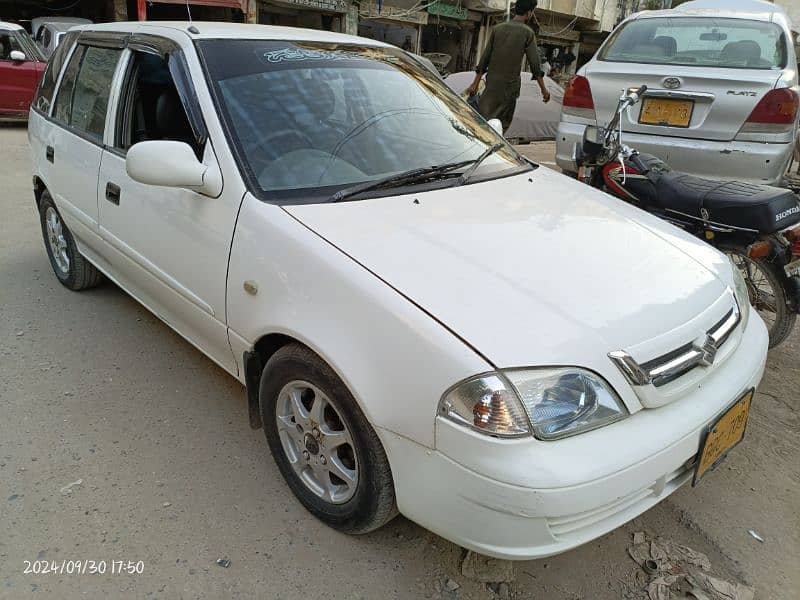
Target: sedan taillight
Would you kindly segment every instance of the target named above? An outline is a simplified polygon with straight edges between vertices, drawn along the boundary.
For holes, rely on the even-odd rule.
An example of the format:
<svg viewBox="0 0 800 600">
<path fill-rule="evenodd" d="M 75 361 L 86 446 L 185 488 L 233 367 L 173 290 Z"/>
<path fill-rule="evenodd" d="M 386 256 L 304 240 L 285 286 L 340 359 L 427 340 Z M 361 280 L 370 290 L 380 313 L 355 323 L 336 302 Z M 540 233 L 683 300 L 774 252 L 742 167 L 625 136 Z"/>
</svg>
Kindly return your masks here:
<svg viewBox="0 0 800 600">
<path fill-rule="evenodd" d="M 563 96 L 562 110 L 564 114 L 587 118 L 595 120 L 596 116 L 592 94 L 588 78 L 576 74 L 569 82 Z"/>
<path fill-rule="evenodd" d="M 800 100 L 793 90 L 786 88 L 770 90 L 758 103 L 741 129 L 740 133 L 783 133 L 792 130 L 797 116 Z"/>
</svg>

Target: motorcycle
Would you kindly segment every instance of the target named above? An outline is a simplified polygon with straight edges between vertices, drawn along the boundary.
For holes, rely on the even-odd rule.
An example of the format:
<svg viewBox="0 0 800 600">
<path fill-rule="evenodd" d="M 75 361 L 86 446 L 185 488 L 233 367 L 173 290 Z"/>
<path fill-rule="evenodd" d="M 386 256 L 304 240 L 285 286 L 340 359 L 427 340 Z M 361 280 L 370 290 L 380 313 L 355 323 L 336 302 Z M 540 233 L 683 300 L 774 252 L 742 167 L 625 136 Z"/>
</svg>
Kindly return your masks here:
<svg viewBox="0 0 800 600">
<path fill-rule="evenodd" d="M 640 153 L 622 143 L 622 115 L 626 114 L 631 118 L 630 109 L 642 98 L 647 86 L 622 92 L 614 116 L 605 128 L 587 127 L 581 144 L 577 144 L 574 151 L 579 180 L 610 193 L 681 228 L 724 252 L 741 271 L 747 283 L 751 303 L 768 325 L 770 347 L 776 346 L 786 339 L 793 327 L 800 307 L 800 205 L 796 195 L 787 189 L 743 182 L 706 179 L 672 170 L 666 163 L 652 155 Z"/>
</svg>

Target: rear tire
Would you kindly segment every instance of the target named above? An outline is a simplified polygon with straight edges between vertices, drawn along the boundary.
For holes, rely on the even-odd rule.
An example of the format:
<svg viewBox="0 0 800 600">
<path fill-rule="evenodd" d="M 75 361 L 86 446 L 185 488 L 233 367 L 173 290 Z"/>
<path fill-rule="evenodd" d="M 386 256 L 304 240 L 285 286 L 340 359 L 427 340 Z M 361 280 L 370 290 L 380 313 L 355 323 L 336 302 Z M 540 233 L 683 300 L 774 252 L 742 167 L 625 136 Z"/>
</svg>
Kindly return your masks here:
<svg viewBox="0 0 800 600">
<path fill-rule="evenodd" d="M 300 344 L 290 344 L 277 351 L 268 361 L 263 372 L 259 388 L 260 409 L 267 441 L 274 459 L 283 477 L 299 501 L 314 515 L 329 526 L 348 534 L 362 534 L 378 529 L 397 515 L 393 479 L 385 451 L 376 433 L 359 408 L 351 393 L 331 368 L 315 353 Z"/>
<path fill-rule="evenodd" d="M 769 334 L 769 347 L 773 348 L 783 342 L 794 327 L 797 315 L 789 308 L 788 299 L 784 285 L 786 278 L 781 266 L 773 262 L 761 259 L 754 259 L 748 256 L 742 248 L 723 248 L 725 252 L 744 277 L 747 284 L 751 304 L 762 318 L 767 326 Z"/>
<path fill-rule="evenodd" d="M 42 194 L 39 202 L 40 222 L 45 246 L 52 269 L 60 282 L 66 287 L 72 290 L 77 291 L 95 287 L 103 281 L 103 276 L 78 250 L 71 233 L 61 218 L 49 192 L 45 190 Z"/>
</svg>

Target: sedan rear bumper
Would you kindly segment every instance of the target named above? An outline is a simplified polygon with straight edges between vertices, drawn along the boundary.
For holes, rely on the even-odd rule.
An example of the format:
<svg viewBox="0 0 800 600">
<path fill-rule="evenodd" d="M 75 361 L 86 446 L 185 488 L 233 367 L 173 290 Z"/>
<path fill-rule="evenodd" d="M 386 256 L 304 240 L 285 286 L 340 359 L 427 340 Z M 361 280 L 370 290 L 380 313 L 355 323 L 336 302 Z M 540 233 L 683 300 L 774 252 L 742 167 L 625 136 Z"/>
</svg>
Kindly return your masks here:
<svg viewBox="0 0 800 600">
<path fill-rule="evenodd" d="M 712 377 L 697 392 L 670 405 L 637 413 L 619 423 L 558 442 L 540 442 L 536 440 L 478 441 L 486 447 L 496 445 L 495 452 L 485 448 L 479 457 L 457 455 L 476 452 L 476 441 L 463 437 L 469 434 L 450 425 L 438 428 L 436 451 L 385 430 L 379 431 L 392 467 L 399 511 L 410 519 L 461 546 L 489 556 L 513 560 L 539 559 L 569 550 L 609 532 L 646 511 L 691 479 L 702 433 L 709 424 L 746 390 L 759 384 L 766 361 L 767 333 L 762 321 L 753 314 L 737 352 L 728 362 L 722 376 Z M 627 442 L 626 428 L 637 428 L 637 434 L 678 432 L 673 442 L 656 450 Z M 582 482 L 574 484 L 575 463 L 589 464 L 597 477 L 582 475 Z M 453 431 L 460 435 L 461 444 L 447 442 Z M 594 450 L 588 456 L 582 444 L 591 439 Z M 690 430 L 683 429 L 687 413 L 692 415 Z M 466 464 L 482 461 L 481 473 Z M 561 484 L 553 487 L 553 476 L 560 478 Z M 713 476 L 702 484 L 714 485 Z M 576 444 L 583 449 L 576 453 Z"/>
<path fill-rule="evenodd" d="M 773 185 L 780 185 L 792 156 L 793 143 L 768 143 L 737 141 L 714 141 L 672 137 L 661 137 L 623 132 L 623 143 L 643 153 L 653 154 L 667 163 L 672 169 L 707 178 L 737 180 Z M 572 159 L 574 145 L 581 143 L 586 125 L 561 121 L 557 135 L 556 162 L 563 171 L 574 172 L 578 169 Z"/>
</svg>

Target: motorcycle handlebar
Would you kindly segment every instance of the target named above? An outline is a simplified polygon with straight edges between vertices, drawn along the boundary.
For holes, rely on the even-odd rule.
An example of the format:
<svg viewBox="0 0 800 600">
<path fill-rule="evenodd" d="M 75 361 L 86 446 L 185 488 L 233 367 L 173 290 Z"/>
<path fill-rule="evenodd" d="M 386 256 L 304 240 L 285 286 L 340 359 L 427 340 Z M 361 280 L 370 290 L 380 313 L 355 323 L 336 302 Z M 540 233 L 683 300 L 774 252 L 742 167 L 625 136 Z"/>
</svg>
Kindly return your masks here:
<svg viewBox="0 0 800 600">
<path fill-rule="evenodd" d="M 641 87 L 637 89 L 634 93 L 639 97 L 641 97 L 647 90 L 648 89 L 646 85 L 642 85 Z"/>
</svg>

